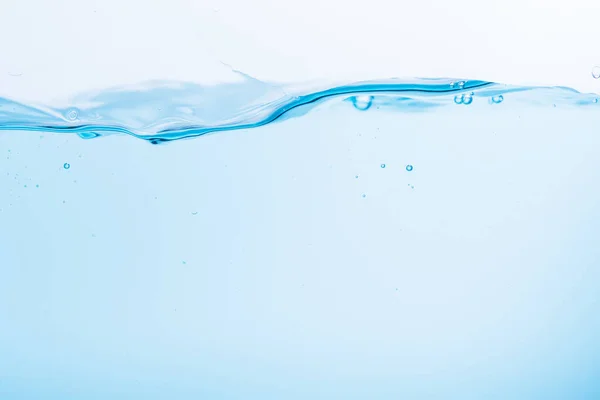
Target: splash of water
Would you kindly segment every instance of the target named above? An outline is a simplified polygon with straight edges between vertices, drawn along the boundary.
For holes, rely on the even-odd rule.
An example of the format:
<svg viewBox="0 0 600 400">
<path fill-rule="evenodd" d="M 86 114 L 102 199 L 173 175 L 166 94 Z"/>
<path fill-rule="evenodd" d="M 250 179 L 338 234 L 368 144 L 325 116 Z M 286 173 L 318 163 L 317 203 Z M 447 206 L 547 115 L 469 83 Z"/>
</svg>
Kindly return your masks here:
<svg viewBox="0 0 600 400">
<path fill-rule="evenodd" d="M 156 144 L 225 131 L 254 128 L 303 114 L 325 101 L 341 98 L 351 103 L 356 110 L 363 111 L 384 108 L 391 108 L 401 111 L 418 111 L 455 104 L 470 105 L 478 98 L 487 98 L 490 104 L 499 104 L 509 97 L 514 101 L 551 105 L 560 104 L 578 106 L 598 104 L 596 94 L 584 94 L 568 88 L 552 87 L 513 86 L 478 80 L 420 79 L 401 81 L 395 79 L 383 81 L 368 81 L 328 87 L 317 90 L 292 89 L 288 86 L 265 83 L 244 74 L 242 82 L 205 86 L 191 83 L 155 81 L 140 85 L 115 88 L 76 96 L 69 107 L 63 108 L 24 103 L 13 99 L 0 97 L 0 130 L 26 130 L 74 133 L 85 139 L 116 134 L 126 134 Z"/>
</svg>

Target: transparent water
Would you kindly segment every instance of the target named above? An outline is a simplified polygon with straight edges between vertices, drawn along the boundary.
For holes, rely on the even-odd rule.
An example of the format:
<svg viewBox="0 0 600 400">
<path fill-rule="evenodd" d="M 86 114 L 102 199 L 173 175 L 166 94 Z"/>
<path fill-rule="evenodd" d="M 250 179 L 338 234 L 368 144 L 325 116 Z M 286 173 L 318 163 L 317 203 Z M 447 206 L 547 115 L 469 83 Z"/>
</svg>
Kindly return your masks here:
<svg viewBox="0 0 600 400">
<path fill-rule="evenodd" d="M 0 399 L 237 399 L 378 398 L 500 399 L 597 398 L 600 394 L 600 314 L 598 308 L 600 281 L 600 157 L 600 107 L 595 96 L 561 88 L 525 88 L 470 81 L 430 80 L 372 82 L 296 91 L 246 78 L 238 84 L 203 87 L 163 82 L 82 96 L 64 107 L 47 107 L 0 99 Z"/>
</svg>

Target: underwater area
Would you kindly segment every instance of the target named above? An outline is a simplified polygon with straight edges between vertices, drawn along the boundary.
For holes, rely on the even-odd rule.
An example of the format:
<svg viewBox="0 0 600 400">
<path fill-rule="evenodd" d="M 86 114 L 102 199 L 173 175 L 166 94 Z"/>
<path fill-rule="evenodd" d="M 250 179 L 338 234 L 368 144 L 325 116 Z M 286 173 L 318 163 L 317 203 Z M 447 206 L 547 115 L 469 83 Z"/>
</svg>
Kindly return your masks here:
<svg viewBox="0 0 600 400">
<path fill-rule="evenodd" d="M 479 81 L 440 79 L 392 80 L 294 88 L 242 76 L 238 82 L 211 86 L 162 81 L 81 94 L 69 104 L 54 107 L 0 98 L 0 399 L 412 399 L 590 399 L 600 397 L 600 283 L 600 107 L 598 96 L 560 87 L 523 87 Z"/>
</svg>

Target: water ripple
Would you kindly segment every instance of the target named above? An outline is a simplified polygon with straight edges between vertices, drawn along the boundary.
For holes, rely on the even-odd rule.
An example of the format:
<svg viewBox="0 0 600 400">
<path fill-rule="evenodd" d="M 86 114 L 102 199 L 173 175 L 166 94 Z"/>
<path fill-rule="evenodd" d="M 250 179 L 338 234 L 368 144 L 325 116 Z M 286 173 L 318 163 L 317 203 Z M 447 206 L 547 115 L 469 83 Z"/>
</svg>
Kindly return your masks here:
<svg viewBox="0 0 600 400">
<path fill-rule="evenodd" d="M 475 104 L 477 98 L 486 98 L 488 105 L 505 106 L 509 98 L 515 101 L 525 101 L 530 104 L 582 106 L 589 105 L 599 106 L 596 94 L 583 94 L 569 88 L 551 87 L 513 86 L 478 80 L 430 79 L 367 81 L 343 85 L 333 85 L 317 90 L 305 90 L 263 82 L 245 75 L 242 82 L 213 85 L 203 85 L 181 82 L 155 81 L 83 94 L 73 98 L 69 107 L 63 108 L 23 103 L 13 99 L 0 97 L 0 130 L 48 131 L 58 133 L 75 133 L 85 140 L 115 134 L 126 134 L 156 144 L 225 131 L 255 128 L 304 114 L 323 102 L 338 98 L 350 103 L 357 111 L 371 112 L 375 109 L 391 109 L 401 111 L 425 111 L 433 107 Z"/>
</svg>

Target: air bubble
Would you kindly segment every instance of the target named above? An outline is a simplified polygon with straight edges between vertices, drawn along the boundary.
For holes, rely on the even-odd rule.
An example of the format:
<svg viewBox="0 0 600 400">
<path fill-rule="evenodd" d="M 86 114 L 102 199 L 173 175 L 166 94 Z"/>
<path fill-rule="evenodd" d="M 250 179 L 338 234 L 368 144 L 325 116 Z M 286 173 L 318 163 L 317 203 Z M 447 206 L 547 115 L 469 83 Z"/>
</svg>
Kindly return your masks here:
<svg viewBox="0 0 600 400">
<path fill-rule="evenodd" d="M 468 94 L 463 95 L 463 104 L 468 105 L 472 103 L 473 99 L 472 95 L 474 94 L 472 93 Z"/>
<path fill-rule="evenodd" d="M 497 104 L 501 103 L 504 99 L 503 95 L 497 95 L 499 96 L 494 96 L 491 98 L 492 102 L 492 103 Z"/>
<path fill-rule="evenodd" d="M 472 103 L 473 99 L 473 92 L 466 94 L 456 95 L 454 98 L 454 102 L 457 104 L 461 104 L 468 105 Z"/>
<path fill-rule="evenodd" d="M 352 101 L 355 108 L 361 111 L 365 111 L 369 109 L 372 105 L 374 98 L 373 96 L 354 96 L 353 98 L 352 96 Z"/>
<path fill-rule="evenodd" d="M 66 118 L 71 121 L 74 121 L 78 119 L 78 113 L 77 109 L 70 109 L 66 114 Z"/>
<path fill-rule="evenodd" d="M 406 166 L 406 171 L 411 172 L 413 170 L 413 166 L 409 164 L 409 165 Z"/>
<path fill-rule="evenodd" d="M 363 193 L 362 196 L 362 198 L 366 198 L 366 194 Z"/>
<path fill-rule="evenodd" d="M 68 163 L 64 163 L 63 168 L 67 170 L 70 168 L 70 164 Z"/>
<path fill-rule="evenodd" d="M 386 164 L 382 163 L 380 166 L 382 169 L 386 167 Z"/>
<path fill-rule="evenodd" d="M 600 77 L 600 66 L 594 66 L 592 69 L 592 77 L 595 79 L 599 79 Z"/>
</svg>

